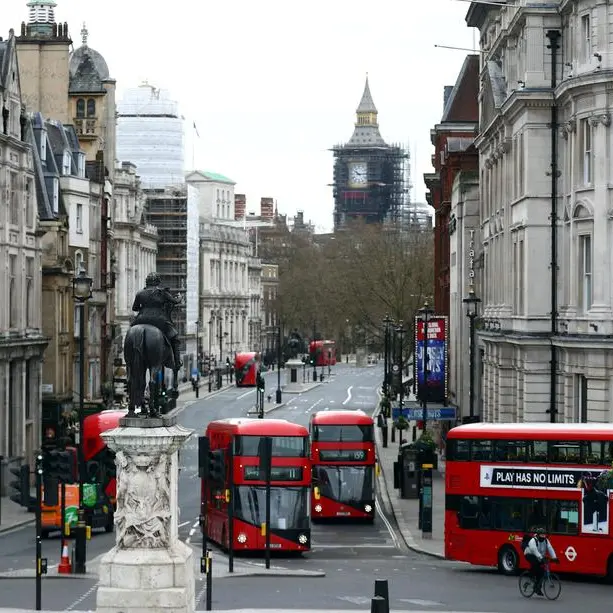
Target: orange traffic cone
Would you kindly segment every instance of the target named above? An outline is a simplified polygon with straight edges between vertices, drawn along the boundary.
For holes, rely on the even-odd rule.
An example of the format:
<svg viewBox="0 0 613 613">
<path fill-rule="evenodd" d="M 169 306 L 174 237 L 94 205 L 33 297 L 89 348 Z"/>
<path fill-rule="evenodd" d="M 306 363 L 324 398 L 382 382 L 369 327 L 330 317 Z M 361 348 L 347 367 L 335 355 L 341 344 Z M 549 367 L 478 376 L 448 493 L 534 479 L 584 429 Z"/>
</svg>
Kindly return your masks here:
<svg viewBox="0 0 613 613">
<path fill-rule="evenodd" d="M 64 544 L 62 551 L 61 559 L 58 568 L 58 574 L 72 574 L 72 567 L 69 555 L 68 548 L 66 544 Z"/>
</svg>

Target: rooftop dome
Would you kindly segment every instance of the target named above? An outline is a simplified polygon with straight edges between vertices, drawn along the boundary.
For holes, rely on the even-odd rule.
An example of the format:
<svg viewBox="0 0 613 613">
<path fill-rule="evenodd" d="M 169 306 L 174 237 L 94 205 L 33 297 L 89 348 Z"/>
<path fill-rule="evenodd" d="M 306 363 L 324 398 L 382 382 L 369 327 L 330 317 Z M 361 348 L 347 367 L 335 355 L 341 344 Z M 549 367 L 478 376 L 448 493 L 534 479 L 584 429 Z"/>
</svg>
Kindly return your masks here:
<svg viewBox="0 0 613 613">
<path fill-rule="evenodd" d="M 88 32 L 84 24 L 81 32 L 83 45 L 70 54 L 70 62 L 69 66 L 70 74 L 70 92 L 87 92 L 104 91 L 102 81 L 109 79 L 110 75 L 107 63 L 101 54 L 87 45 L 87 40 Z"/>
</svg>

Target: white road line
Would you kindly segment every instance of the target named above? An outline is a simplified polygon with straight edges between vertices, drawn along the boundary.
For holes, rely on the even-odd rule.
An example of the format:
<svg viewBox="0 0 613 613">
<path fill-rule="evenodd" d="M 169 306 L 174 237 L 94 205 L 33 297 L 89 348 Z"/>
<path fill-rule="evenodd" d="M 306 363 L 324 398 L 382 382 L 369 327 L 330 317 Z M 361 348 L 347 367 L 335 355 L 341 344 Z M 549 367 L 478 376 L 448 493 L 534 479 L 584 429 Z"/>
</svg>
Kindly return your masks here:
<svg viewBox="0 0 613 613">
<path fill-rule="evenodd" d="M 237 400 L 241 399 L 255 392 L 255 389 L 251 389 L 237 397 Z"/>
<path fill-rule="evenodd" d="M 189 524 L 191 522 L 189 521 L 185 521 L 178 525 L 178 528 L 180 528 Z"/>
<path fill-rule="evenodd" d="M 386 518 L 380 505 L 378 499 L 375 502 L 376 511 L 384 523 L 391 537 L 394 542 L 396 548 L 399 548 L 399 545 L 397 537 L 390 523 L 387 518 Z"/>
<path fill-rule="evenodd" d="M 332 549 L 395 549 L 395 545 L 379 544 L 372 543 L 374 544 L 348 544 L 336 545 L 332 544 L 320 545 L 314 544 L 312 548 L 313 551 L 319 550 Z"/>
<path fill-rule="evenodd" d="M 81 596 L 65 609 L 65 611 L 71 611 L 75 609 L 95 591 L 98 587 L 98 581 L 96 584 L 91 587 Z"/>
<path fill-rule="evenodd" d="M 343 402 L 342 404 L 345 405 L 349 402 L 351 401 L 352 396 L 351 391 L 353 387 L 354 386 L 349 386 L 349 388 L 347 390 L 347 397 Z"/>
<path fill-rule="evenodd" d="M 305 413 L 309 413 L 310 412 L 325 399 L 321 398 L 320 399 L 311 405 L 305 412 Z"/>
<path fill-rule="evenodd" d="M 200 523 L 199 519 L 196 519 L 192 526 L 194 529 L 199 527 Z"/>
</svg>

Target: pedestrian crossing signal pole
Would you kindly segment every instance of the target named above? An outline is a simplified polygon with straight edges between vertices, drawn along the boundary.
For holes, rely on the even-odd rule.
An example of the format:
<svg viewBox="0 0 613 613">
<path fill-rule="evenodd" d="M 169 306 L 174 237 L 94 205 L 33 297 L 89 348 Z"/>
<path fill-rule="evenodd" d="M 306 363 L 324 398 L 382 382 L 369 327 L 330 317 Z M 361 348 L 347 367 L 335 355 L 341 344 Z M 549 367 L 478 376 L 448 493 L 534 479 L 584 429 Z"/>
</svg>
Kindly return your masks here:
<svg viewBox="0 0 613 613">
<path fill-rule="evenodd" d="M 201 502 L 201 512 L 199 520 L 202 533 L 202 556 L 200 562 L 200 569 L 202 574 L 205 574 L 206 580 L 206 611 L 212 610 L 212 559 L 211 552 L 208 547 L 208 531 L 207 512 L 208 498 L 210 491 L 210 446 L 208 437 L 204 436 L 200 436 L 198 440 L 198 465 L 199 477 L 203 481 L 201 490 L 203 494 Z"/>
<path fill-rule="evenodd" d="M 36 459 L 35 472 L 36 502 L 36 507 L 35 512 L 36 546 L 35 593 L 35 610 L 40 611 L 42 608 L 42 575 L 47 573 L 47 560 L 42 557 L 42 497 L 43 475 L 43 459 L 42 455 L 38 455 Z"/>
</svg>

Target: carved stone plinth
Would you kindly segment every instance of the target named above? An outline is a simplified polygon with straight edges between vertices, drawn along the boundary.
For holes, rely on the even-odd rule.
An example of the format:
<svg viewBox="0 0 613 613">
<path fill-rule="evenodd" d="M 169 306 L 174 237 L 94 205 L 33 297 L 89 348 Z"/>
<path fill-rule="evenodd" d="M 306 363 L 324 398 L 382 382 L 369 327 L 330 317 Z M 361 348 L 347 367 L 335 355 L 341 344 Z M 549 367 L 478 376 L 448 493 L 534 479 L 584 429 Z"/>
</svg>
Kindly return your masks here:
<svg viewBox="0 0 613 613">
<path fill-rule="evenodd" d="M 178 613 L 193 613 L 195 606 L 195 582 L 191 549 L 178 539 L 178 450 L 193 432 L 175 424 L 176 420 L 164 418 L 154 419 L 137 418 L 129 419 L 124 425 L 100 435 L 116 454 L 117 480 L 117 508 L 115 515 L 116 546 L 103 557 L 100 566 L 100 577 L 97 595 L 97 613 L 149 613 L 153 612 Z"/>
</svg>

